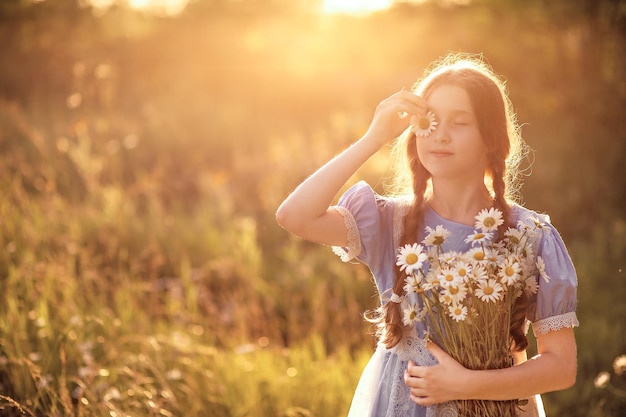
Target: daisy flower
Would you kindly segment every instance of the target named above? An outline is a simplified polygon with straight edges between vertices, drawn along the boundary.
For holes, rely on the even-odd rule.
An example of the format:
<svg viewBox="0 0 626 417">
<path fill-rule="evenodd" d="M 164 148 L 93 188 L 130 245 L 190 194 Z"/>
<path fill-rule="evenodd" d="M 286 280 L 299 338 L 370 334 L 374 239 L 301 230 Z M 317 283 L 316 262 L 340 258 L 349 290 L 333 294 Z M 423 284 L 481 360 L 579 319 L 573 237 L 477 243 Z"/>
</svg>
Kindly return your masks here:
<svg viewBox="0 0 626 417">
<path fill-rule="evenodd" d="M 524 283 L 523 284 L 524 290 L 527 294 L 532 295 L 537 293 L 539 286 L 537 281 L 534 276 L 531 275 L 524 279 Z"/>
<path fill-rule="evenodd" d="M 458 322 L 463 321 L 467 318 L 468 312 L 468 310 L 466 306 L 456 304 L 448 307 L 448 312 L 451 318 Z"/>
<path fill-rule="evenodd" d="M 422 284 L 424 291 L 427 291 L 433 289 L 434 287 L 439 285 L 439 282 L 438 271 L 434 269 L 432 269 L 426 274 L 425 279 Z"/>
<path fill-rule="evenodd" d="M 468 236 L 465 240 L 466 243 L 471 243 L 472 245 L 476 245 L 485 243 L 491 239 L 492 237 L 492 233 L 488 232 L 481 232 L 477 231 L 477 232 Z"/>
<path fill-rule="evenodd" d="M 463 284 L 457 285 L 452 285 L 444 288 L 442 292 L 442 296 L 443 296 L 445 300 L 449 300 L 447 304 L 453 303 L 454 304 L 458 304 L 466 298 L 468 292 L 467 287 Z"/>
<path fill-rule="evenodd" d="M 408 306 L 403 309 L 403 324 L 406 326 L 414 325 L 416 323 L 422 320 L 424 316 L 424 312 L 420 311 L 418 304 L 409 303 Z"/>
<path fill-rule="evenodd" d="M 535 227 L 535 231 L 537 229 L 542 229 L 547 227 L 546 224 L 547 223 L 542 222 L 539 218 L 535 217 L 533 218 L 532 219 Z"/>
<path fill-rule="evenodd" d="M 501 296 L 504 289 L 501 284 L 494 279 L 491 278 L 487 280 L 483 280 L 478 282 L 478 287 L 475 291 L 475 295 L 483 301 L 492 301 L 494 302 L 499 300 Z"/>
<path fill-rule="evenodd" d="M 524 235 L 524 232 L 516 228 L 508 228 L 504 235 L 508 239 L 511 244 L 515 245 L 519 245 Z"/>
<path fill-rule="evenodd" d="M 451 251 L 450 252 L 446 252 L 442 254 L 438 258 L 445 264 L 451 264 L 455 262 L 460 258 L 461 258 L 461 254 L 459 252 Z"/>
<path fill-rule="evenodd" d="M 440 225 L 438 225 L 435 229 L 429 228 L 431 227 L 426 226 L 427 235 L 423 242 L 426 245 L 441 246 L 451 234 L 447 229 Z"/>
<path fill-rule="evenodd" d="M 487 270 L 482 266 L 476 266 L 471 269 L 471 276 L 472 280 L 477 281 L 483 281 L 487 279 L 488 277 Z"/>
<path fill-rule="evenodd" d="M 502 283 L 506 285 L 512 285 L 520 279 L 521 275 L 522 269 L 519 262 L 512 256 L 509 256 L 503 264 L 499 265 L 499 270 L 498 275 L 501 279 Z"/>
<path fill-rule="evenodd" d="M 498 227 L 504 223 L 502 216 L 502 212 L 494 208 L 481 210 L 477 216 L 475 216 L 476 221 L 475 224 L 475 228 L 480 230 L 483 232 L 491 232 L 497 230 Z"/>
<path fill-rule="evenodd" d="M 421 116 L 422 117 L 413 116 L 410 121 L 411 125 L 411 130 L 415 135 L 423 137 L 427 137 L 435 130 L 438 123 L 434 114 L 432 111 L 428 111 L 425 115 Z"/>
<path fill-rule="evenodd" d="M 441 269 L 438 275 L 438 279 L 441 286 L 444 287 L 453 286 L 457 286 L 463 283 L 463 279 L 459 275 L 455 268 L 445 267 Z"/>
<path fill-rule="evenodd" d="M 457 273 L 461 279 L 466 283 L 470 276 L 471 267 L 470 264 L 462 260 L 460 260 L 455 263 L 455 266 Z"/>
<path fill-rule="evenodd" d="M 550 278 L 547 274 L 545 270 L 545 263 L 541 256 L 537 256 L 536 262 L 536 266 L 538 270 L 540 276 L 544 279 L 546 283 L 549 282 Z"/>
<path fill-rule="evenodd" d="M 422 290 L 420 287 L 421 277 L 414 275 L 410 275 L 405 278 L 405 284 L 403 288 L 404 292 L 407 294 L 422 292 Z"/>
<path fill-rule="evenodd" d="M 626 371 L 626 355 L 621 355 L 617 357 L 616 357 L 613 363 L 613 370 L 616 375 L 621 375 L 625 373 Z"/>
<path fill-rule="evenodd" d="M 485 251 L 485 261 L 489 263 L 495 264 L 497 265 L 502 263 L 505 261 L 505 257 L 503 253 L 495 249 L 491 248 L 487 248 Z"/>
<path fill-rule="evenodd" d="M 482 262 L 486 259 L 486 255 L 485 250 L 481 247 L 476 247 L 472 248 L 467 252 L 470 262 L 477 264 Z"/>
<path fill-rule="evenodd" d="M 605 371 L 603 371 L 598 374 L 594 379 L 594 386 L 601 389 L 606 388 L 609 382 L 611 377 L 609 373 Z"/>
<path fill-rule="evenodd" d="M 397 256 L 397 261 L 396 265 L 399 266 L 401 271 L 405 271 L 408 276 L 421 268 L 424 262 L 427 258 L 427 256 L 423 251 L 423 246 L 416 243 L 413 244 L 408 244 L 401 248 L 400 247 L 400 252 Z"/>
</svg>

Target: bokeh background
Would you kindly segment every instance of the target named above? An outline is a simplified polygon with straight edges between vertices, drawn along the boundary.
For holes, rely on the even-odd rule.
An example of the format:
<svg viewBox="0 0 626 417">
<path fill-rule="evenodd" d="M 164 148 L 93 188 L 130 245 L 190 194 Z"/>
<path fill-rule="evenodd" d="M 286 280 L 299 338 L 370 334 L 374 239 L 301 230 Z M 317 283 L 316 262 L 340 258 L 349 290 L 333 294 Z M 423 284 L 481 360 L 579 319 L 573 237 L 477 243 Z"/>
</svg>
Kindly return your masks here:
<svg viewBox="0 0 626 417">
<path fill-rule="evenodd" d="M 626 2 L 618 0 L 329 1 L 314 0 L 0 0 L 0 416 L 77 416 L 340 417 L 347 413 L 353 390 L 375 343 L 362 312 L 375 306 L 374 286 L 364 266 L 342 264 L 328 249 L 291 237 L 274 223 L 275 208 L 302 179 L 365 132 L 377 102 L 403 87 L 410 87 L 430 62 L 450 52 L 480 53 L 506 80 L 526 140 L 534 150 L 525 167 L 524 203 L 531 209 L 548 212 L 567 244 L 579 274 L 578 382 L 572 389 L 543 396 L 549 416 L 626 416 L 626 277 Z M 388 161 L 384 150 L 356 174 L 382 192 Z"/>
</svg>

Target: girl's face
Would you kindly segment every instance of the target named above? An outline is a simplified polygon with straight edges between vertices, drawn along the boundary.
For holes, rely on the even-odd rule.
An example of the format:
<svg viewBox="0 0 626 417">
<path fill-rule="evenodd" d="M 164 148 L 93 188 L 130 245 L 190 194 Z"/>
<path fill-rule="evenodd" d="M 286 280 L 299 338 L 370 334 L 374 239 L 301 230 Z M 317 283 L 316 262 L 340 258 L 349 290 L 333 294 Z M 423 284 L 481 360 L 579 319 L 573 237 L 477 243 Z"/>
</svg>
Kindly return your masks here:
<svg viewBox="0 0 626 417">
<path fill-rule="evenodd" d="M 418 136 L 416 142 L 418 157 L 425 168 L 431 173 L 433 180 L 442 179 L 459 179 L 468 180 L 473 178 L 482 182 L 487 165 L 487 151 L 479 130 L 477 122 L 469 96 L 465 89 L 455 84 L 443 84 L 434 88 L 426 98 L 429 108 L 435 115 L 439 123 L 434 131 L 427 137 Z"/>
</svg>

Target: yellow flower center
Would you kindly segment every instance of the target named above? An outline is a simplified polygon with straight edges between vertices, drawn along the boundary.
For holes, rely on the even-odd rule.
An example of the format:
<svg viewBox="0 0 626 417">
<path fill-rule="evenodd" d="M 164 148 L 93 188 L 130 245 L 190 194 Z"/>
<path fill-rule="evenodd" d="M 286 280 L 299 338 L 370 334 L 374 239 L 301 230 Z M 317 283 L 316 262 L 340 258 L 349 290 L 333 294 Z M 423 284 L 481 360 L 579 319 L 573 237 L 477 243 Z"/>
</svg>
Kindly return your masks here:
<svg viewBox="0 0 626 417">
<path fill-rule="evenodd" d="M 456 307 L 454 311 L 455 315 L 461 315 L 462 313 L 462 309 L 460 307 Z"/>
<path fill-rule="evenodd" d="M 514 269 L 510 266 L 507 266 L 505 269 L 505 275 L 509 277 L 513 276 L 515 273 Z"/>
<path fill-rule="evenodd" d="M 494 288 L 488 286 L 483 289 L 483 293 L 486 295 L 490 295 L 494 293 Z"/>
<path fill-rule="evenodd" d="M 429 128 L 430 128 L 431 124 L 430 120 L 426 117 L 421 117 L 418 123 L 419 128 L 425 130 Z"/>
<path fill-rule="evenodd" d="M 449 288 L 450 294 L 455 295 L 459 293 L 459 288 L 454 286 L 453 286 Z"/>
<path fill-rule="evenodd" d="M 454 280 L 454 276 L 451 274 L 446 274 L 444 277 L 445 281 L 449 282 L 453 282 Z"/>
<path fill-rule="evenodd" d="M 441 236 L 436 236 L 433 241 L 433 244 L 438 246 L 444 243 L 444 238 Z"/>
<path fill-rule="evenodd" d="M 415 253 L 411 253 L 407 255 L 405 259 L 407 264 L 412 265 L 418 262 L 418 257 Z"/>
<path fill-rule="evenodd" d="M 482 233 L 478 233 L 474 236 L 474 240 L 479 240 L 485 237 L 486 236 Z"/>
<path fill-rule="evenodd" d="M 465 268 L 461 268 L 458 270 L 458 274 L 462 277 L 465 277 L 467 274 L 467 270 Z"/>
<path fill-rule="evenodd" d="M 485 256 L 484 252 L 478 251 L 473 254 L 473 258 L 478 261 L 480 261 L 484 260 Z"/>
<path fill-rule="evenodd" d="M 492 217 L 488 217 L 483 220 L 483 222 L 484 226 L 488 228 L 493 227 L 496 223 L 495 219 Z"/>
</svg>

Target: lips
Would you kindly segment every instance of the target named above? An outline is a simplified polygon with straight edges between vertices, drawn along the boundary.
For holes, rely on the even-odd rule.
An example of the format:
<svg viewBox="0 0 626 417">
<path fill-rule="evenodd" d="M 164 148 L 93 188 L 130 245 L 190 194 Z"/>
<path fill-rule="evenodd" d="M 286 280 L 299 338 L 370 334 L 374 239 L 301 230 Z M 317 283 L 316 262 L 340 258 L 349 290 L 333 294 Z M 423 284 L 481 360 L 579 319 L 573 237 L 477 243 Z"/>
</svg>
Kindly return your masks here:
<svg viewBox="0 0 626 417">
<path fill-rule="evenodd" d="M 443 150 L 434 150 L 430 152 L 431 154 L 432 155 L 436 157 L 444 157 L 453 155 L 453 153 L 449 151 Z"/>
</svg>

